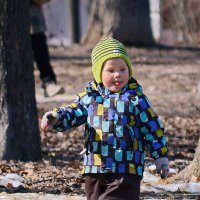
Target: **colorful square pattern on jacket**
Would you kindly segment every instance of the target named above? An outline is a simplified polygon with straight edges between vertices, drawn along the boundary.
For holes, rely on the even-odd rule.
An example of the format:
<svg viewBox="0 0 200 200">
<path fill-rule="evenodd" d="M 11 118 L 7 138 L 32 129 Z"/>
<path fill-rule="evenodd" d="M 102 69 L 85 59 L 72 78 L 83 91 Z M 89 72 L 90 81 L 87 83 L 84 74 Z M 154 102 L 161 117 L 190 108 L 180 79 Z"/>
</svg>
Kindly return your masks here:
<svg viewBox="0 0 200 200">
<path fill-rule="evenodd" d="M 84 165 L 82 173 L 127 173 L 136 174 L 141 176 L 143 175 L 145 154 L 145 144 L 150 151 L 151 155 L 154 159 L 165 156 L 167 155 L 166 139 L 163 133 L 164 127 L 159 118 L 152 108 L 148 99 L 142 92 L 141 86 L 133 79 L 130 79 L 127 85 L 119 93 L 113 94 L 100 85 L 98 85 L 94 82 L 89 83 L 85 92 L 80 94 L 74 103 L 66 107 L 57 109 L 61 116 L 58 123 L 53 127 L 58 130 L 66 130 L 73 126 L 78 126 L 82 124 L 86 124 L 85 143 L 86 152 L 84 155 Z"/>
</svg>

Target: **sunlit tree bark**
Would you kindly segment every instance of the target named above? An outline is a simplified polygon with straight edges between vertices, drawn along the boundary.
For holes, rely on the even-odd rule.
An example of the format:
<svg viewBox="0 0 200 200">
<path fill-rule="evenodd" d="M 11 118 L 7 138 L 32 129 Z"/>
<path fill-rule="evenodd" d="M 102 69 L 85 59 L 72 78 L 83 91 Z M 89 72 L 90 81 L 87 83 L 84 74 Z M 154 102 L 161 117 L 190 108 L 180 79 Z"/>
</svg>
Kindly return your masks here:
<svg viewBox="0 0 200 200">
<path fill-rule="evenodd" d="M 200 176 L 200 140 L 199 138 L 198 146 L 197 146 L 195 155 L 193 160 L 190 165 L 189 165 L 183 170 L 178 174 L 176 178 L 183 180 L 192 180 L 190 179 L 194 177 L 199 178 Z"/>
<path fill-rule="evenodd" d="M 109 36 L 113 37 L 119 40 L 125 44 L 131 45 L 135 45 L 150 46 L 154 44 L 154 41 L 151 28 L 149 1 L 145 0 L 102 0 L 104 1 L 98 0 L 93 0 L 91 7 L 91 13 L 89 23 L 89 27 L 87 33 L 83 39 L 83 44 L 93 44 L 97 42 L 101 38 Z"/>
</svg>

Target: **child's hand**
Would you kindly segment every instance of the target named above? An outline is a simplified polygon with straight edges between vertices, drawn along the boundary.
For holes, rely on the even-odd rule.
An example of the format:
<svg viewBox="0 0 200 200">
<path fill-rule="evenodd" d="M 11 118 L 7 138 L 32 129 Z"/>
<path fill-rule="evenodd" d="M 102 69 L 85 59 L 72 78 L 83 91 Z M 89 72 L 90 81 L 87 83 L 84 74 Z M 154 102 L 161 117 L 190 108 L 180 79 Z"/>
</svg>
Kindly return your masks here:
<svg viewBox="0 0 200 200">
<path fill-rule="evenodd" d="M 168 158 L 164 157 L 162 157 L 157 159 L 156 158 L 155 163 L 157 171 L 161 176 L 162 179 L 166 178 L 168 176 L 169 172 L 169 163 Z"/>
<path fill-rule="evenodd" d="M 41 124 L 41 128 L 44 129 L 49 128 L 47 127 L 52 126 L 54 125 L 58 122 L 59 116 L 59 114 L 58 113 L 53 111 L 50 111 L 46 113 L 45 114 L 42 118 Z"/>
</svg>

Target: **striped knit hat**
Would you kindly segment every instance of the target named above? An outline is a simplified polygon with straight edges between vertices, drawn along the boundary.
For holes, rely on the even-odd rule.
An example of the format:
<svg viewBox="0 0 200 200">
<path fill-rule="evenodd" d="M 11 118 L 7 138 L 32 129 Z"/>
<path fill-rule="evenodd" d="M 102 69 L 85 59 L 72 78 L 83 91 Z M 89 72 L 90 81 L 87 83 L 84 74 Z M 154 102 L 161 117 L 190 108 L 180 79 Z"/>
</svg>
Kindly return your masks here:
<svg viewBox="0 0 200 200">
<path fill-rule="evenodd" d="M 92 63 L 92 71 L 95 79 L 97 83 L 101 83 L 102 81 L 101 74 L 103 65 L 105 61 L 111 58 L 120 58 L 125 60 L 129 69 L 129 80 L 132 76 L 132 68 L 131 61 L 125 49 L 124 45 L 115 39 L 111 38 L 106 38 L 104 39 L 99 41 L 95 47 L 94 48 L 91 55 Z"/>
</svg>

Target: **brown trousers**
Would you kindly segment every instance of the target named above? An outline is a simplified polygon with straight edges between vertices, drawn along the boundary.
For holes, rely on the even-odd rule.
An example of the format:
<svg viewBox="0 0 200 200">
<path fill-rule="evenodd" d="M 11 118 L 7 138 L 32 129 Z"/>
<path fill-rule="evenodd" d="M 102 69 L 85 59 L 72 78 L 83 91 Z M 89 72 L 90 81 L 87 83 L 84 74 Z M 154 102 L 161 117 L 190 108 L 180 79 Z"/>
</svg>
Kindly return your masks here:
<svg viewBox="0 0 200 200">
<path fill-rule="evenodd" d="M 85 191 L 87 200 L 139 200 L 140 190 L 140 183 L 142 178 L 140 176 L 129 174 L 86 174 L 85 183 Z"/>
</svg>

